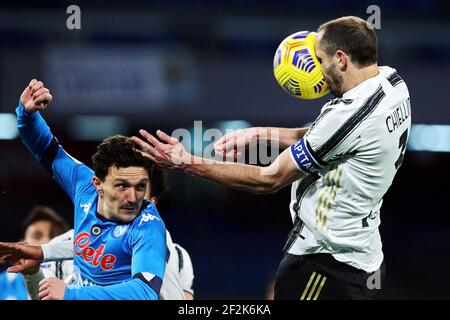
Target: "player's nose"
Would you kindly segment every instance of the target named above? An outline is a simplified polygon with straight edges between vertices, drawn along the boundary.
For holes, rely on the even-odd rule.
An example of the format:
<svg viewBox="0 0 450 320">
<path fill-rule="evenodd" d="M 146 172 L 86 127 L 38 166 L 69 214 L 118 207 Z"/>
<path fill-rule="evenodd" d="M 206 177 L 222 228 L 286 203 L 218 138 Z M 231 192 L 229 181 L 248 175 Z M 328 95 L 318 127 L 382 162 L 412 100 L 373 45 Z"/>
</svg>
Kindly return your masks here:
<svg viewBox="0 0 450 320">
<path fill-rule="evenodd" d="M 137 199 L 136 189 L 135 191 L 134 188 L 129 188 L 128 192 L 126 194 L 126 199 L 125 199 L 129 204 L 133 204 L 136 203 Z"/>
</svg>

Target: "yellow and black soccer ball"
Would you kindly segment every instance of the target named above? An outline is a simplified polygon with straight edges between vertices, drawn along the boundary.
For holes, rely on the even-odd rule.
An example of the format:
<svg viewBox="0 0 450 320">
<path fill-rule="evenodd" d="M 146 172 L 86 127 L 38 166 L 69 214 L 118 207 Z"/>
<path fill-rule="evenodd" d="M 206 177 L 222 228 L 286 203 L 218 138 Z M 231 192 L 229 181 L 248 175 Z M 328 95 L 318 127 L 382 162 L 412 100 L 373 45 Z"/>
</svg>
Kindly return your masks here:
<svg viewBox="0 0 450 320">
<path fill-rule="evenodd" d="M 273 65 L 274 74 L 277 81 L 282 88 L 291 95 L 300 99 L 316 99 L 325 95 L 329 92 L 329 88 L 324 78 L 320 64 L 317 59 L 314 48 L 316 37 L 316 33 L 307 31 L 302 31 L 293 34 L 284 39 L 280 44 L 275 53 Z"/>
</svg>

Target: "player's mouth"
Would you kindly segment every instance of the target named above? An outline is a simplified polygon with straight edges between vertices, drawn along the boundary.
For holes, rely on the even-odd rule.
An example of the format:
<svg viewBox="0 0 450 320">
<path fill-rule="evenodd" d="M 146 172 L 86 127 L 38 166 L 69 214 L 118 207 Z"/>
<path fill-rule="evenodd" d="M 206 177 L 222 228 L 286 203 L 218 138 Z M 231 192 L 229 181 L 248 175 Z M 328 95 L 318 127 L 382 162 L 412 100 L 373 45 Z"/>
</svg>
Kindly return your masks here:
<svg viewBox="0 0 450 320">
<path fill-rule="evenodd" d="M 120 208 L 125 211 L 126 211 L 127 214 L 135 214 L 137 210 L 137 206 L 124 206 Z"/>
</svg>

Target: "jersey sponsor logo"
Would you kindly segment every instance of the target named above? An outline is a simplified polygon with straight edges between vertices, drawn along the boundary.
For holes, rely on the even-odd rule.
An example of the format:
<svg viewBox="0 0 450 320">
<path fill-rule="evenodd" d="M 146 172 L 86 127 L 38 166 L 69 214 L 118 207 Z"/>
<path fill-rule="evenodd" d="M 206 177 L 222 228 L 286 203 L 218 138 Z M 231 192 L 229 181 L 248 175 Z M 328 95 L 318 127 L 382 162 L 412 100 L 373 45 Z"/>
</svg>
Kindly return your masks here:
<svg viewBox="0 0 450 320">
<path fill-rule="evenodd" d="M 114 264 L 117 259 L 115 255 L 111 254 L 104 254 L 105 244 L 102 244 L 96 249 L 90 246 L 91 238 L 89 232 L 81 232 L 75 237 L 74 242 L 74 252 L 77 256 L 81 257 L 84 261 L 90 264 L 94 267 L 100 266 L 104 271 L 110 270 L 114 268 Z"/>
<path fill-rule="evenodd" d="M 150 221 L 152 221 L 156 219 L 157 220 L 161 220 L 158 217 L 149 213 L 147 214 L 143 214 L 141 218 L 140 222 L 138 226 L 139 226 L 143 223 Z"/>
<path fill-rule="evenodd" d="M 116 226 L 113 232 L 113 236 L 117 238 L 118 238 L 124 235 L 128 228 L 128 225 L 119 225 L 117 226 Z"/>
</svg>

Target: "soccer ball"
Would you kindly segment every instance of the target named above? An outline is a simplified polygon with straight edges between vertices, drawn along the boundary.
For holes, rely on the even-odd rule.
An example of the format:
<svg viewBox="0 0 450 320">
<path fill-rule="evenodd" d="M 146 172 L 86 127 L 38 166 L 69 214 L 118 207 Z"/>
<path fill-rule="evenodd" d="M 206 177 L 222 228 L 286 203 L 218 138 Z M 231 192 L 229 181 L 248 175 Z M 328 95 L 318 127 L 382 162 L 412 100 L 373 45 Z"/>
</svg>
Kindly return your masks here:
<svg viewBox="0 0 450 320">
<path fill-rule="evenodd" d="M 291 95 L 300 99 L 316 99 L 325 95 L 329 92 L 329 88 L 324 78 L 320 64 L 315 55 L 314 46 L 316 38 L 316 33 L 307 31 L 303 31 L 292 34 L 283 40 L 277 49 L 274 58 L 273 67 L 275 78 L 282 88 Z"/>
</svg>

